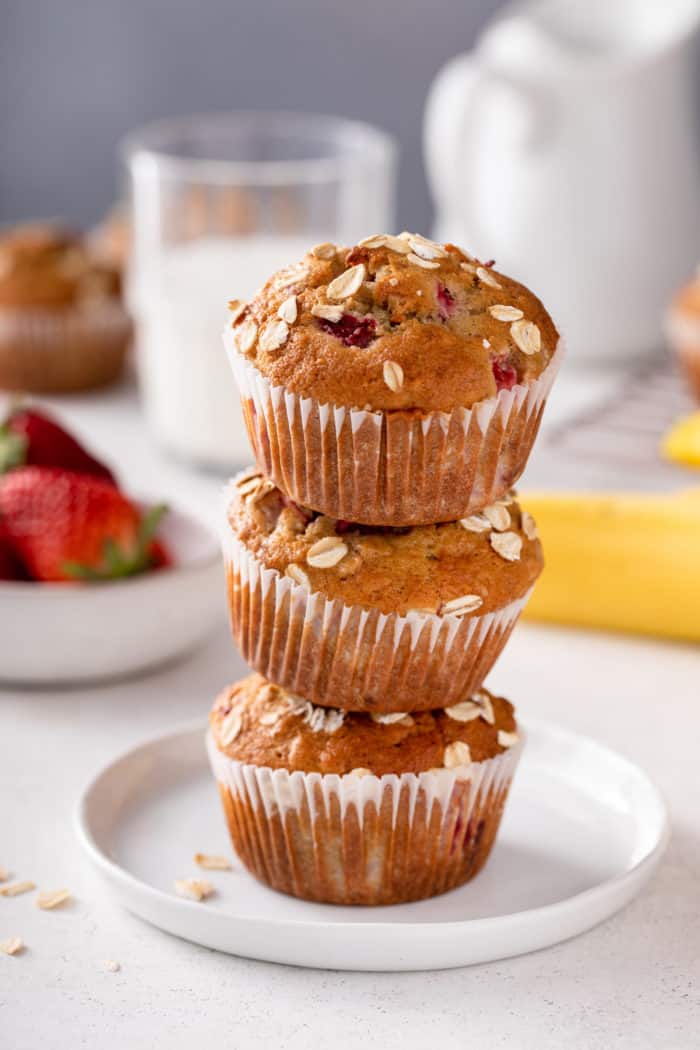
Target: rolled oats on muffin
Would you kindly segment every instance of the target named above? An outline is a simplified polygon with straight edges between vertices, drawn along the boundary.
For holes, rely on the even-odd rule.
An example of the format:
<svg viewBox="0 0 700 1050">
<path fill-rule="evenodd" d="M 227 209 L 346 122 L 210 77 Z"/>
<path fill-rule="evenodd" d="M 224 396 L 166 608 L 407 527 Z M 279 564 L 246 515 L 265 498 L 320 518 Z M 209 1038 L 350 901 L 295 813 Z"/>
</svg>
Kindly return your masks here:
<svg viewBox="0 0 700 1050">
<path fill-rule="evenodd" d="M 131 321 L 121 301 L 119 275 L 115 269 L 98 258 L 80 237 L 50 224 L 33 224 L 0 231 L 0 388 L 44 393 L 77 391 L 104 385 L 116 379 L 121 372 L 132 331 Z"/>
<path fill-rule="evenodd" d="M 523 471 L 561 355 L 556 327 L 539 300 L 524 287 L 452 245 L 441 246 L 415 234 L 374 236 L 349 249 L 324 244 L 310 251 L 301 262 L 275 274 L 248 305 L 236 303 L 225 333 L 225 342 L 242 396 L 244 416 L 259 467 L 295 501 L 333 517 L 368 524 L 407 525 L 456 520 L 502 497 Z"/>
<path fill-rule="evenodd" d="M 315 706 L 254 674 L 223 691 L 211 710 L 208 749 L 234 848 L 243 865 L 258 879 L 277 890 L 310 900 L 344 904 L 390 904 L 425 898 L 455 888 L 475 876 L 484 865 L 493 845 L 522 745 L 511 703 L 484 690 L 453 706 L 429 712 L 371 715 Z"/>
<path fill-rule="evenodd" d="M 321 705 L 374 712 L 425 709 L 462 699 L 480 686 L 506 642 L 543 564 L 535 523 L 511 495 L 458 522 L 396 528 L 364 526 L 336 520 L 294 503 L 254 468 L 238 477 L 230 487 L 224 527 L 224 553 L 232 631 L 246 661 L 270 680 Z"/>
</svg>

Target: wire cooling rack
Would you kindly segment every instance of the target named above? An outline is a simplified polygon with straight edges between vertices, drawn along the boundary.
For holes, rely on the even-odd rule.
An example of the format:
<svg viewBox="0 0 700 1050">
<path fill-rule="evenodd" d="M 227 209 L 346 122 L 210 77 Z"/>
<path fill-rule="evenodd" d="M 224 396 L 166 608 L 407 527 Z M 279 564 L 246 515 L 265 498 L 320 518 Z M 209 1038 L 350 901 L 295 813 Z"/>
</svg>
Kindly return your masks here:
<svg viewBox="0 0 700 1050">
<path fill-rule="evenodd" d="M 582 488 L 587 487 L 619 488 L 659 490 L 700 484 L 700 473 L 684 469 L 665 460 L 660 451 L 661 439 L 675 421 L 697 408 L 688 393 L 682 378 L 666 361 L 649 364 L 622 380 L 616 392 L 605 397 L 559 423 L 544 427 L 538 445 L 532 473 L 528 470 L 526 484 L 531 486 Z"/>
</svg>

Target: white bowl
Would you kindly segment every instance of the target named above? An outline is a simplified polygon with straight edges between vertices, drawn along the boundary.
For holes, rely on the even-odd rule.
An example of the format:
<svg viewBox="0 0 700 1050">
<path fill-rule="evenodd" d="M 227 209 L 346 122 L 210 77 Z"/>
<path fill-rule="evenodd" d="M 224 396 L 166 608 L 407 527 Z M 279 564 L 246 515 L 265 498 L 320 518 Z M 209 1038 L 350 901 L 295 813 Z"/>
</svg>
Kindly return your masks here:
<svg viewBox="0 0 700 1050">
<path fill-rule="evenodd" d="M 226 616 L 219 539 L 192 516 L 171 508 L 164 517 L 158 532 L 173 557 L 173 565 L 121 580 L 98 583 L 76 583 L 0 582 L 0 681 L 29 684 L 60 684 L 102 680 L 150 669 L 198 646 Z"/>
</svg>

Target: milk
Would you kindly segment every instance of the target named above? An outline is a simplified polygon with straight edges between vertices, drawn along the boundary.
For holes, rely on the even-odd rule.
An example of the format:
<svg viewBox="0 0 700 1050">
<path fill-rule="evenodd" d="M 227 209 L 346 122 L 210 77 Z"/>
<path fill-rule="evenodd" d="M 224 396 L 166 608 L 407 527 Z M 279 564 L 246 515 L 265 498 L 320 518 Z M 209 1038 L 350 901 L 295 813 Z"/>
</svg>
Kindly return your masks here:
<svg viewBox="0 0 700 1050">
<path fill-rule="evenodd" d="M 227 316 L 226 303 L 233 298 L 248 300 L 273 271 L 302 257 L 311 243 L 307 237 L 259 235 L 247 237 L 210 236 L 161 250 L 149 273 L 143 265 L 132 277 L 129 301 L 137 322 L 138 363 L 143 402 L 148 422 L 159 443 L 178 456 L 221 471 L 248 464 L 252 458 L 241 414 L 238 394 L 220 338 Z"/>
</svg>

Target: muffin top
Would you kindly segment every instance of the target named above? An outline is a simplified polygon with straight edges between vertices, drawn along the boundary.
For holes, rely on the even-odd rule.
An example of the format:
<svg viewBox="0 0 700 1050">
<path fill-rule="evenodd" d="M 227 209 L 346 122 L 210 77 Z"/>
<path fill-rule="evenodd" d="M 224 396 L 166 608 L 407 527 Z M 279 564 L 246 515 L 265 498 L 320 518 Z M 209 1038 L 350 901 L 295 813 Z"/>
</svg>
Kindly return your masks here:
<svg viewBox="0 0 700 1050">
<path fill-rule="evenodd" d="M 115 269 L 94 257 L 80 237 L 51 224 L 30 224 L 16 227 L 0 232 L 0 307 L 21 309 L 35 307 L 56 309 L 85 304 L 118 296 L 120 289 L 119 277 Z"/>
<path fill-rule="evenodd" d="M 216 748 L 239 762 L 265 767 L 324 773 L 370 772 L 378 775 L 422 772 L 433 769 L 464 767 L 502 753 L 517 742 L 517 728 L 511 703 L 482 689 L 471 698 L 448 708 L 410 714 L 399 713 L 374 715 L 321 708 L 270 683 L 256 673 L 225 689 L 215 702 L 210 715 L 210 724 Z"/>
<path fill-rule="evenodd" d="M 379 609 L 383 613 L 415 611 L 457 615 L 482 614 L 497 609 L 526 594 L 542 570 L 543 558 L 534 520 L 510 495 L 476 514 L 456 522 L 401 528 L 359 525 L 333 519 L 294 503 L 254 468 L 237 477 L 232 486 L 227 518 L 235 535 L 267 568 L 273 568 L 312 591 L 320 591 L 330 599 L 338 598 L 347 604 Z"/>
<path fill-rule="evenodd" d="M 275 273 L 248 305 L 232 300 L 229 338 L 234 348 L 248 359 L 274 384 L 325 403 L 383 411 L 448 412 L 460 406 L 468 408 L 506 388 L 538 378 L 555 352 L 558 336 L 554 324 L 539 300 L 522 285 L 451 244 L 441 246 L 418 235 L 405 233 L 398 236 L 376 235 L 349 249 L 329 244 L 317 245 L 297 264 Z"/>
</svg>

